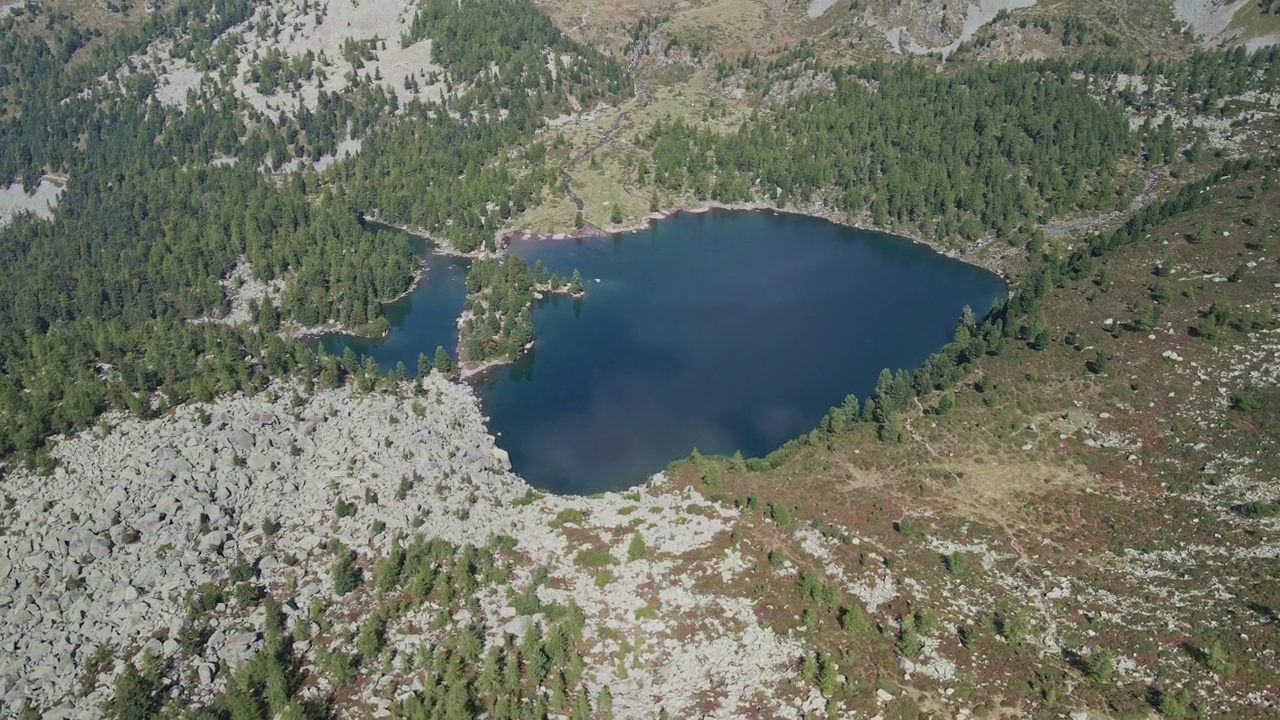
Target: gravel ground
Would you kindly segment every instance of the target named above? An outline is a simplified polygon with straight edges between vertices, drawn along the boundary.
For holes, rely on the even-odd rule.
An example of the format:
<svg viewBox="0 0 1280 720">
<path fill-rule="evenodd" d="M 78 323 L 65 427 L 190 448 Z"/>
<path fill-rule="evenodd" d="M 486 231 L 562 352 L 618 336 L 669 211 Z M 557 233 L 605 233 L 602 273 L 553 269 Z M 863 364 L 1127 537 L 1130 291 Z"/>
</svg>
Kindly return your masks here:
<svg viewBox="0 0 1280 720">
<path fill-rule="evenodd" d="M 16 214 L 26 211 L 32 212 L 39 217 L 52 220 L 54 209 L 58 204 L 62 191 L 61 187 L 52 182 L 44 180 L 36 188 L 34 194 L 28 195 L 19 182 L 0 190 L 0 227 L 6 226 Z"/>
</svg>

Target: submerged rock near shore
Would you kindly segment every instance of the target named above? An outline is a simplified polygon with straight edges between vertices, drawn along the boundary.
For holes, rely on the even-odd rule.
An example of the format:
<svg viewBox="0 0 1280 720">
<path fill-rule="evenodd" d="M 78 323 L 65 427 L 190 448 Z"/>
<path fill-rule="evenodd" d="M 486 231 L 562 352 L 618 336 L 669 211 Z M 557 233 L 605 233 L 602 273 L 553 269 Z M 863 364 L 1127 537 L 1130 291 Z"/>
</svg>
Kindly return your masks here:
<svg viewBox="0 0 1280 720">
<path fill-rule="evenodd" d="M 263 643 L 264 612 L 220 596 L 208 613 L 208 635 L 193 651 L 185 640 L 193 599 L 252 576 L 281 606 L 287 624 L 309 639 L 320 630 L 314 608 L 325 607 L 333 639 L 358 631 L 372 597 L 335 588 L 332 548 L 348 548 L 371 577 L 374 563 L 413 534 L 477 548 L 504 537 L 512 559 L 507 578 L 475 595 L 488 645 L 501 645 L 507 632 L 518 636 L 543 616 L 520 614 L 513 599 L 537 571 L 551 581 L 534 584 L 540 604 L 577 606 L 585 616 L 589 688 L 609 687 L 616 712 L 628 717 L 656 714 L 652 698 L 661 697 L 669 713 L 697 705 L 717 716 L 735 716 L 741 702 L 770 704 L 770 690 L 789 674 L 800 645 L 759 624 L 750 600 L 694 589 L 702 576 L 732 577 L 745 564 L 732 548 L 720 548 L 737 512 L 661 485 L 591 499 L 541 495 L 508 471 L 506 454 L 494 445 L 470 389 L 432 373 L 418 393 L 360 395 L 348 388 L 302 397 L 291 386 L 178 409 L 157 420 L 111 417 L 97 429 L 55 445 L 56 470 L 45 476 L 14 469 L 4 481 L 8 510 L 0 540 L 0 700 L 8 716 L 27 706 L 60 717 L 99 717 L 124 659 L 157 658 L 176 666 L 184 698 L 209 698 Z M 407 658 L 451 630 L 472 623 L 471 610 L 427 605 L 407 613 L 385 630 L 393 656 Z M 381 715 L 412 681 L 392 657 L 360 689 L 352 703 Z M 311 672 L 317 668 L 318 639 L 293 645 Z M 332 684 L 321 671 L 302 693 L 324 693 Z M 643 537 L 643 554 L 626 551 L 632 537 Z M 608 659 L 617 652 L 635 653 L 625 665 Z M 441 611 L 453 613 L 454 622 L 432 623 Z M 777 708 L 783 716 L 800 712 L 790 704 Z M 590 563 L 582 560 L 583 549 L 595 549 Z"/>
</svg>

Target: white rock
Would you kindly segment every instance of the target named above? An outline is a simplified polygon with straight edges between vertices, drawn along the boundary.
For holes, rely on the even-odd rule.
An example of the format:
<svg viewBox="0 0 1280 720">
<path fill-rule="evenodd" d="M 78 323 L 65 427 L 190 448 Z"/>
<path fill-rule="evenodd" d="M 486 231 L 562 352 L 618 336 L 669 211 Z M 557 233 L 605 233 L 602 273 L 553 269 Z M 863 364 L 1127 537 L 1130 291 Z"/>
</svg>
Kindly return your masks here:
<svg viewBox="0 0 1280 720">
<path fill-rule="evenodd" d="M 522 638 L 529 625 L 530 620 L 530 616 L 520 616 L 515 618 L 503 626 L 502 630 L 504 634 L 514 635 L 518 638 Z"/>
</svg>

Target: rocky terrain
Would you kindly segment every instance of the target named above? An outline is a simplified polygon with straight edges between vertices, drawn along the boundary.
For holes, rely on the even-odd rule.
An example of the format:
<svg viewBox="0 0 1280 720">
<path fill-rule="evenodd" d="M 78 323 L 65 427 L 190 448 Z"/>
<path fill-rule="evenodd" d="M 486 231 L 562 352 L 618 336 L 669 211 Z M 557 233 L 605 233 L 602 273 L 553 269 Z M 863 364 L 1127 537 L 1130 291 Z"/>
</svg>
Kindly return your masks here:
<svg viewBox="0 0 1280 720">
<path fill-rule="evenodd" d="M 733 550 L 707 552 L 726 536 L 736 513 L 691 494 L 664 490 L 659 476 L 646 488 L 595 498 L 541 496 L 508 472 L 468 388 L 432 374 L 418 393 L 357 395 L 348 389 L 303 397 L 285 386 L 261 394 L 184 407 L 151 422 L 112 416 L 97 429 L 56 445 L 57 468 L 48 477 L 15 470 L 5 480 L 5 508 L 0 547 L 0 700 L 8 717 L 27 705 L 45 711 L 45 717 L 99 717 L 112 692 L 107 659 L 146 655 L 181 664 L 189 677 L 188 696 L 208 696 L 262 645 L 262 612 L 240 612 L 228 599 L 213 609 L 210 637 L 200 653 L 187 658 L 180 642 L 188 600 L 205 584 L 228 585 L 249 561 L 268 592 L 282 601 L 290 623 L 308 624 L 314 604 L 335 605 L 357 628 L 364 594 L 336 595 L 327 549 L 335 538 L 367 564 L 388 552 L 395 537 L 418 533 L 459 545 L 484 546 L 497 537 L 513 538 L 516 556 L 508 581 L 478 595 L 490 645 L 540 619 L 516 613 L 512 600 L 538 566 L 552 579 L 537 591 L 546 605 L 574 602 L 587 615 L 591 687 L 610 687 L 620 716 L 650 715 L 656 697 L 673 713 L 700 699 L 718 716 L 735 717 L 746 702 L 769 708 L 773 689 L 790 674 L 801 645 L 759 624 L 750 599 L 694 589 L 702 577 L 729 579 L 746 565 Z M 411 657 L 427 639 L 414 630 L 443 608 L 424 607 L 388 630 L 396 657 Z M 362 685 L 362 701 L 383 713 L 410 682 L 389 672 Z M 591 540 L 610 551 L 609 559 L 583 566 L 579 552 Z M 643 537 L 643 557 L 627 557 L 627 538 Z M 634 655 L 628 663 L 607 661 L 624 643 Z M 462 608 L 454 624 L 470 622 Z M 689 554 L 702 557 L 689 568 Z"/>
<path fill-rule="evenodd" d="M 251 21 L 231 29 L 226 36 L 236 54 L 233 84 L 236 92 L 258 111 L 294 113 L 301 106 L 314 108 L 319 91 L 344 86 L 355 73 L 374 80 L 406 101 L 411 97 L 439 99 L 446 87 L 439 67 L 431 62 L 431 44 L 428 39 L 402 48 L 400 37 L 414 15 L 414 3 L 401 0 L 379 0 L 355 2 L 329 0 L 262 3 Z M 186 60 L 171 58 L 167 43 L 157 43 L 134 62 L 155 68 L 159 77 L 165 78 L 156 93 L 162 103 L 185 107 L 188 93 L 212 79 L 213 71 L 202 72 Z M 311 52 L 315 58 L 316 74 L 264 95 L 249 78 L 256 64 L 270 51 L 277 51 L 290 63 Z M 344 43 L 355 41 L 374 45 L 371 59 L 355 62 L 344 51 Z M 419 79 L 417 91 L 406 88 L 406 80 Z M 226 68 L 214 68 L 219 74 Z"/>
<path fill-rule="evenodd" d="M 17 213 L 29 212 L 40 218 L 51 219 L 62 191 L 62 187 L 48 180 L 42 180 L 29 195 L 19 182 L 5 187 L 0 187 L 0 229 L 8 224 Z"/>
<path fill-rule="evenodd" d="M 896 13 L 883 20 L 892 26 L 884 32 L 886 39 L 895 53 L 901 54 L 905 52 L 916 55 L 940 54 L 944 60 L 963 43 L 971 39 L 978 30 L 996 18 L 1000 11 L 1010 12 L 1014 10 L 1035 6 L 1036 0 L 983 0 L 979 3 L 966 5 L 958 30 L 949 32 L 927 21 L 921 22 L 923 14 L 908 12 Z M 912 23 L 924 39 L 922 44 L 912 34 L 912 28 L 897 23 Z"/>
</svg>

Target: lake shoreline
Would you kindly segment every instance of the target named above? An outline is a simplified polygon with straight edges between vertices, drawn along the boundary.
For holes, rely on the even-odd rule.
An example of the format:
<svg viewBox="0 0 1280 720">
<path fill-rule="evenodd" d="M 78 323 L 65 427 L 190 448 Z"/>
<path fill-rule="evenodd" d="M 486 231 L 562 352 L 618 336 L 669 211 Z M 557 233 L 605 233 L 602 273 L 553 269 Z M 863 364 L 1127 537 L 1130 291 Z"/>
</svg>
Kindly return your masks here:
<svg viewBox="0 0 1280 720">
<path fill-rule="evenodd" d="M 938 255 L 991 272 L 1008 285 L 1000 257 L 977 257 L 975 253 L 989 245 L 990 241 L 976 243 L 970 252 L 940 249 L 935 243 L 915 235 L 861 223 L 849 222 L 834 211 L 821 206 L 814 206 L 808 209 L 780 208 L 759 202 L 725 204 L 714 200 L 692 207 L 684 205 L 647 214 L 638 222 L 609 231 L 590 224 L 580 230 L 550 234 L 518 229 L 499 232 L 497 236 L 499 250 L 495 252 L 483 250 L 463 252 L 422 229 L 398 225 L 377 219 L 376 215 L 361 216 L 362 221 L 396 230 L 428 243 L 432 255 L 464 258 L 469 260 L 504 256 L 514 241 L 544 242 L 549 241 L 603 239 L 651 229 L 658 221 L 670 218 L 680 213 L 699 215 L 717 211 L 742 212 L 765 212 L 814 218 L 859 231 L 880 233 L 914 245 L 923 245 Z M 356 330 L 334 325 L 298 329 L 287 334 L 290 339 L 310 341 L 331 337 L 343 337 L 362 340 L 385 340 L 391 335 L 391 328 L 377 335 L 363 334 Z M 493 370 L 518 362 L 531 348 L 526 348 L 515 358 L 495 358 L 476 363 L 460 361 L 458 380 L 469 384 Z M 428 263 L 422 260 L 413 281 L 408 288 L 394 297 L 380 302 L 383 307 L 400 301 L 414 292 L 425 282 Z M 457 348 L 460 344 L 461 325 L 467 316 L 465 312 L 454 320 L 459 331 L 453 339 Z M 552 291 L 549 293 L 581 297 L 570 293 Z"/>
<path fill-rule="evenodd" d="M 458 379 L 461 381 L 467 381 L 483 374 L 490 370 L 512 364 L 522 356 L 531 348 L 527 348 L 515 359 L 508 359 L 504 358 L 488 360 L 474 365 L 469 364 L 460 364 Z"/>
<path fill-rule="evenodd" d="M 423 228 L 397 224 L 379 219 L 376 214 L 360 215 L 362 223 L 368 223 L 398 230 L 428 243 L 431 247 L 431 253 L 436 255 L 465 258 L 473 260 L 488 256 L 499 257 L 505 254 L 505 248 L 499 248 L 495 253 L 482 248 L 468 252 L 458 249 L 446 240 L 436 237 Z"/>
<path fill-rule="evenodd" d="M 697 206 L 683 205 L 649 213 L 635 223 L 608 230 L 591 225 L 579 230 L 549 234 L 517 229 L 499 233 L 499 238 L 505 246 L 514 240 L 530 240 L 535 241 L 604 238 L 647 230 L 656 222 L 679 213 L 702 214 L 717 210 L 744 212 L 769 212 L 815 218 L 860 231 L 881 233 L 915 244 L 924 245 L 939 255 L 992 272 L 1008 284 L 1004 257 L 978 256 L 979 252 L 989 246 L 994 238 L 986 238 L 971 245 L 968 251 L 941 248 L 937 243 L 910 232 L 876 226 L 871 223 L 851 222 L 841 214 L 824 206 L 814 206 L 808 209 L 788 207 L 780 208 L 763 202 L 727 203 L 709 201 Z"/>
<path fill-rule="evenodd" d="M 813 427 L 836 399 L 858 392 L 884 367 L 912 368 L 950 339 L 962 307 L 985 308 L 1007 290 L 999 276 L 891 235 L 858 230 L 820 218 L 743 207 L 712 213 L 710 207 L 686 215 L 656 214 L 646 221 L 669 220 L 634 238 L 553 243 L 513 239 L 505 255 L 511 263 L 541 261 L 549 270 L 578 267 L 592 306 L 577 308 L 578 302 L 539 305 L 532 316 L 538 332 L 534 347 L 526 350 L 503 340 L 501 357 L 463 354 L 456 380 L 477 390 L 515 465 L 542 486 L 553 489 L 615 487 L 687 454 L 690 441 L 706 452 L 760 456 Z M 386 312 L 395 324 L 390 342 L 326 340 L 326 351 L 341 355 L 345 345 L 376 360 L 383 372 L 401 362 L 411 370 L 418 352 L 443 345 L 454 355 L 467 263 L 416 250 L 430 262 L 430 276 L 411 297 Z M 872 349 L 855 337 L 894 337 Z M 768 382 L 742 398 L 735 394 L 765 378 Z M 487 334 L 482 328 L 467 328 L 464 339 Z M 547 301 L 547 282 L 532 288 Z M 591 291 L 596 278 L 602 278 L 600 293 Z M 570 452 L 585 459 L 586 465 L 571 461 Z"/>
<path fill-rule="evenodd" d="M 515 358 L 493 358 L 477 363 L 469 361 L 459 363 L 459 380 L 465 380 L 482 375 L 492 369 L 512 364 L 518 361 L 536 346 L 536 338 L 523 347 Z M 534 283 L 534 299 L 525 307 L 532 313 L 533 306 L 537 301 L 549 298 L 556 295 L 565 296 L 575 300 L 584 298 L 586 294 L 585 290 L 575 293 L 570 291 L 567 283 L 560 288 L 552 289 L 549 283 L 545 284 Z M 471 316 L 466 310 L 458 317 L 457 324 L 459 331 L 459 345 L 461 341 L 460 334 L 463 326 Z"/>
<path fill-rule="evenodd" d="M 333 336 L 346 337 L 364 340 L 379 340 L 388 338 L 392 332 L 390 327 L 378 334 L 364 334 L 356 330 L 332 321 L 326 325 L 304 327 L 281 332 L 281 338 L 306 342 Z M 424 260 L 419 260 L 413 279 L 406 289 L 392 298 L 378 301 L 379 305 L 384 307 L 397 302 L 409 296 L 425 282 L 428 274 L 428 263 Z"/>
</svg>

